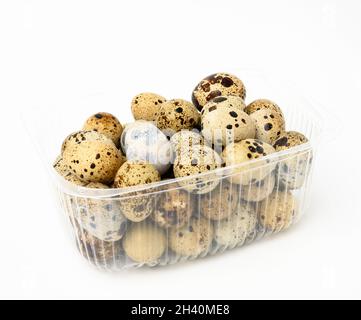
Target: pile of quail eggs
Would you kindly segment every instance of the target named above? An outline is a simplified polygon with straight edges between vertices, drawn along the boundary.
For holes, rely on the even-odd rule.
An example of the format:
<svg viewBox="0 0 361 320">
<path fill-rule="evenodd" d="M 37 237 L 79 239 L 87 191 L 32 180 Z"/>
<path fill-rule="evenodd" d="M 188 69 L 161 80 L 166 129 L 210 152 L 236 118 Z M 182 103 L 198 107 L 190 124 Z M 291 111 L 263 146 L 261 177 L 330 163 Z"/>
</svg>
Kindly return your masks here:
<svg viewBox="0 0 361 320">
<path fill-rule="evenodd" d="M 69 135 L 62 144 L 61 153 L 54 163 L 54 168 L 66 181 L 81 187 L 98 189 L 129 188 L 129 192 L 114 198 L 71 197 L 70 206 L 67 210 L 77 236 L 79 250 L 91 260 L 105 263 L 123 256 L 136 263 L 154 265 L 167 256 L 195 257 L 203 255 L 222 247 L 236 247 L 252 240 L 261 232 L 278 232 L 288 227 L 297 213 L 297 202 L 291 191 L 302 187 L 307 176 L 311 156 L 305 155 L 279 161 L 261 160 L 265 156 L 306 143 L 307 139 L 303 134 L 293 131 L 286 131 L 285 118 L 281 108 L 271 100 L 261 99 L 245 104 L 246 90 L 242 81 L 232 74 L 217 73 L 203 79 L 193 90 L 192 102 L 181 99 L 168 100 L 160 95 L 152 93 L 140 93 L 132 99 L 131 108 L 135 121 L 124 126 L 113 114 L 100 112 L 91 116 L 86 120 L 82 129 Z"/>
</svg>

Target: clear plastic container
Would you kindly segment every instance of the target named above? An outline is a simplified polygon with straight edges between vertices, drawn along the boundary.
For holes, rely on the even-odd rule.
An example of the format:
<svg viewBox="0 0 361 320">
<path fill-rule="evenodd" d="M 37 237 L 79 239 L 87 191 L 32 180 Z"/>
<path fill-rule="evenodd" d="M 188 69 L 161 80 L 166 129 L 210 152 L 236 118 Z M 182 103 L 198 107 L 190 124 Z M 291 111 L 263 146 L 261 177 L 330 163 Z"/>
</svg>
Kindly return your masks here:
<svg viewBox="0 0 361 320">
<path fill-rule="evenodd" d="M 234 71 L 244 82 L 248 90 L 247 102 L 260 98 L 268 98 L 278 103 L 284 113 L 286 121 L 286 130 L 293 130 L 301 132 L 309 139 L 308 143 L 249 162 L 219 169 L 209 173 L 178 179 L 170 179 L 149 185 L 122 189 L 89 189 L 71 184 L 58 175 L 52 166 L 60 151 L 61 143 L 68 134 L 79 129 L 86 118 L 93 113 L 101 111 L 110 112 L 117 116 L 124 122 L 133 119 L 121 119 L 121 109 L 117 106 L 89 97 L 79 103 L 84 107 L 75 108 L 76 102 L 69 103 L 68 108 L 40 107 L 24 115 L 27 128 L 34 138 L 57 192 L 60 207 L 72 228 L 75 243 L 82 256 L 98 268 L 108 270 L 119 270 L 132 267 L 167 265 L 220 253 L 226 250 L 240 247 L 272 234 L 286 230 L 299 220 L 307 209 L 307 202 L 310 188 L 315 155 L 323 125 L 322 119 L 313 104 L 301 97 L 297 91 L 283 84 L 278 85 L 257 71 L 241 70 L 240 72 Z M 217 188 L 211 192 L 201 195 L 189 193 L 185 190 L 189 184 L 193 183 L 196 177 L 204 183 L 212 182 L 218 184 Z M 150 210 L 151 214 L 146 220 L 138 223 L 127 220 L 123 214 L 124 210 Z M 260 182 L 243 185 L 238 183 L 251 180 L 261 174 L 266 178 Z M 129 108 L 132 96 L 124 97 L 124 108 Z M 107 235 L 111 235 L 117 241 L 107 241 Z M 184 83 L 179 83 L 179 87 L 185 87 Z"/>
</svg>

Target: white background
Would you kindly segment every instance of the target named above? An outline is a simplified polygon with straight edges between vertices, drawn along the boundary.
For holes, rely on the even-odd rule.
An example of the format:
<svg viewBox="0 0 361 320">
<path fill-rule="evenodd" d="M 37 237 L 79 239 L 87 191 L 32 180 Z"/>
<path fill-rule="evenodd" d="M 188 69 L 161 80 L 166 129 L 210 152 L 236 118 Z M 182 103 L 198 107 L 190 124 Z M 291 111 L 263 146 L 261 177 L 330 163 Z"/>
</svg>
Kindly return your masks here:
<svg viewBox="0 0 361 320">
<path fill-rule="evenodd" d="M 263 1 L 200 0 L 164 1 L 157 0 L 105 1 L 22 1 L 2 0 L 0 4 L 0 201 L 0 298 L 62 298 L 169 299 L 318 298 L 361 298 L 361 212 L 360 208 L 361 88 L 361 2 L 357 0 Z M 208 259 L 165 268 L 136 270 L 113 274 L 99 272 L 83 262 L 65 229 L 65 220 L 56 209 L 46 174 L 19 118 L 19 112 L 37 106 L 62 107 L 70 113 L 68 102 L 91 98 L 114 102 L 130 100 L 134 92 L 127 92 L 128 83 L 139 83 L 139 91 L 154 90 L 163 82 L 170 86 L 173 77 L 194 78 L 194 70 L 205 75 L 219 70 L 232 72 L 232 67 L 254 67 L 269 71 L 281 78 L 293 81 L 304 93 L 323 103 L 325 116 L 335 117 L 338 121 L 329 123 L 325 143 L 321 147 L 315 172 L 310 207 L 304 219 L 290 231 L 247 247 Z M 129 115 L 129 104 L 119 104 L 119 117 Z M 155 88 L 143 88 L 144 83 L 154 83 Z M 337 123 L 344 124 L 341 131 Z"/>
</svg>

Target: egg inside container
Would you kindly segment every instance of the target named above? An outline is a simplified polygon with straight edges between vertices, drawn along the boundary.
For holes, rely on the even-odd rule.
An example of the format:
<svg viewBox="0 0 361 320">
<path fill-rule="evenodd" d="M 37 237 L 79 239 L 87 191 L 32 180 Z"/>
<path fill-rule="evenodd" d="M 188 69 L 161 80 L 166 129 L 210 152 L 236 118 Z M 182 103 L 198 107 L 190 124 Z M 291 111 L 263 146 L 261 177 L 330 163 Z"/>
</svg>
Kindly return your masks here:
<svg viewBox="0 0 361 320">
<path fill-rule="evenodd" d="M 139 161 L 137 160 L 145 161 L 154 165 L 161 175 L 167 172 L 171 165 L 173 154 L 171 144 L 163 132 L 161 131 L 151 122 L 140 120 L 126 126 L 121 137 L 121 146 L 129 161 Z"/>
<path fill-rule="evenodd" d="M 81 227 L 88 231 L 93 236 L 104 241 L 118 241 L 123 237 L 126 225 L 126 220 L 121 211 L 119 201 L 108 199 L 94 199 L 82 198 L 78 197 L 72 202 L 75 207 L 75 216 Z M 85 187 L 96 189 L 108 189 L 109 187 L 100 183 L 90 183 Z"/>
</svg>

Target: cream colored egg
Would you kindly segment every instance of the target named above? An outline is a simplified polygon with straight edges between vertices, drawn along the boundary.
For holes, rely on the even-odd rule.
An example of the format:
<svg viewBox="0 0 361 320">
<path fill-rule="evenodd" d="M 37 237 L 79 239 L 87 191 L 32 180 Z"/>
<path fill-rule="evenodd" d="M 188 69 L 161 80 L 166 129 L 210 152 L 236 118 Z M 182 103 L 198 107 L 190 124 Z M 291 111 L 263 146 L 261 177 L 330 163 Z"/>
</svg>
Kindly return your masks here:
<svg viewBox="0 0 361 320">
<path fill-rule="evenodd" d="M 141 93 L 134 97 L 131 104 L 131 108 L 134 119 L 137 120 L 155 121 L 160 107 L 166 102 L 166 99 L 158 94 L 146 92 L 147 93 Z"/>
<path fill-rule="evenodd" d="M 140 263 L 151 264 L 157 263 L 165 251 L 167 242 L 166 237 L 164 231 L 154 225 L 143 222 L 141 223 L 136 223 L 131 225 L 126 234 L 123 240 L 123 247 L 128 257 L 129 257 L 136 262 Z"/>
<path fill-rule="evenodd" d="M 188 191 L 198 194 L 204 194 L 211 191 L 216 188 L 220 181 L 216 173 L 211 173 L 215 169 L 221 168 L 222 164 L 222 158 L 213 150 L 207 146 L 195 145 L 190 152 L 184 152 L 177 156 L 174 162 L 174 174 L 176 178 L 192 177 L 195 176 L 194 178 L 182 180 L 178 181 L 181 186 Z M 209 172 L 210 174 L 201 176 L 196 175 Z"/>
<path fill-rule="evenodd" d="M 171 229 L 169 233 L 169 247 L 177 254 L 183 256 L 191 257 L 195 257 L 199 255 L 208 251 L 211 245 L 213 237 L 214 232 L 212 223 L 210 221 L 203 218 L 192 218 L 189 224 L 179 229 Z"/>
<path fill-rule="evenodd" d="M 77 176 L 80 180 L 88 182 L 100 182 L 106 184 L 110 184 L 114 179 L 116 173 L 125 160 L 122 154 L 111 140 L 98 133 L 94 132 L 95 136 L 94 140 L 87 138 L 86 135 L 79 134 L 77 138 L 72 142 L 66 145 L 63 154 L 63 158 L 71 173 Z"/>
<path fill-rule="evenodd" d="M 228 145 L 223 151 L 222 156 L 227 166 L 234 166 L 241 165 L 237 168 L 227 170 L 228 180 L 232 183 L 244 185 L 248 185 L 262 180 L 275 169 L 275 164 L 266 160 L 253 163 L 249 163 L 250 161 L 264 157 L 275 152 L 274 148 L 270 145 L 261 141 L 254 139 L 248 139 Z"/>
<path fill-rule="evenodd" d="M 184 130 L 188 130 L 192 129 L 197 126 L 200 122 L 200 114 L 192 103 L 182 99 L 174 99 L 167 102 L 163 104 L 159 110 L 156 121 L 157 127 L 165 132 L 170 136 L 179 131 Z"/>
<path fill-rule="evenodd" d="M 100 112 L 93 115 L 87 119 L 83 127 L 83 131 L 95 131 L 100 133 L 112 140 L 117 147 L 120 145 L 120 138 L 123 131 L 123 126 L 115 116 L 109 113 L 104 112 Z"/>
<path fill-rule="evenodd" d="M 215 240 L 218 244 L 232 248 L 243 245 L 249 237 L 253 235 L 256 231 L 257 219 L 257 214 L 252 206 L 244 202 L 240 202 L 238 209 L 234 211 L 230 216 L 223 220 L 215 224 Z"/>
<path fill-rule="evenodd" d="M 160 174 L 153 165 L 143 161 L 126 161 L 118 171 L 115 178 L 114 185 L 115 188 L 121 188 L 137 186 L 141 186 L 160 181 Z M 132 192 L 124 196 L 120 201 L 121 210 L 125 217 L 134 222 L 139 222 L 144 220 L 154 211 L 154 197 L 148 194 L 147 191 L 140 191 L 138 192 Z"/>
</svg>

